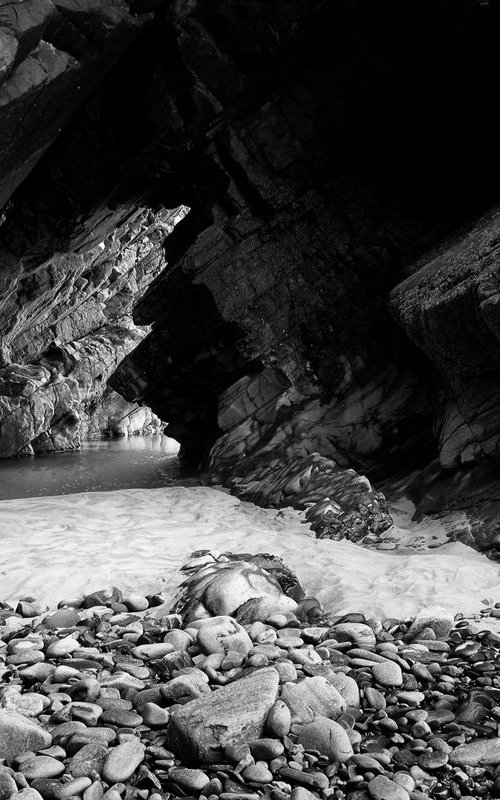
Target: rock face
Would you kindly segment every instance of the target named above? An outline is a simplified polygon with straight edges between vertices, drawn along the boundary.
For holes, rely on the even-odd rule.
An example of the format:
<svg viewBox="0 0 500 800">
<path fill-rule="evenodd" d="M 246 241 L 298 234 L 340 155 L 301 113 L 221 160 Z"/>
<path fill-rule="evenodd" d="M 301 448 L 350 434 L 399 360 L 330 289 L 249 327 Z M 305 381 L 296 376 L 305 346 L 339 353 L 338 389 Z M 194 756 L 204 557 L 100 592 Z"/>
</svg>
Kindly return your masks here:
<svg viewBox="0 0 500 800">
<path fill-rule="evenodd" d="M 160 429 L 161 421 L 147 409 L 140 411 L 137 404 L 125 401 L 107 387 L 107 380 L 123 357 L 139 343 L 145 332 L 133 324 L 131 314 L 134 298 L 143 291 L 161 268 L 163 261 L 161 245 L 164 237 L 172 230 L 179 212 L 165 212 L 148 223 L 148 212 L 142 210 L 124 221 L 99 245 L 85 252 L 50 259 L 24 277 L 22 266 L 17 261 L 17 281 L 6 285 L 9 291 L 2 299 L 3 364 L 0 368 L 0 457 L 74 449 L 79 446 L 81 439 L 103 434 L 126 435 L 130 432 L 153 432 Z M 29 363 L 8 363 L 12 357 Z"/>
<path fill-rule="evenodd" d="M 391 303 L 394 313 L 411 339 L 426 352 L 442 377 L 440 398 L 436 408 L 436 423 L 439 433 L 439 453 L 442 466 L 452 467 L 499 455 L 500 423 L 497 412 L 500 381 L 498 366 L 500 355 L 500 304 L 499 281 L 500 256 L 498 246 L 500 239 L 500 212 L 495 211 L 483 218 L 472 228 L 417 263 L 415 272 L 392 291 Z"/>
<path fill-rule="evenodd" d="M 499 202 L 498 126 L 490 101 L 494 89 L 496 4 L 472 0 L 411 3 L 412 25 L 397 4 L 289 0 L 283 7 L 260 0 L 221 0 L 172 3 L 114 0 L 27 0 L 0 10 L 0 207 L 0 310 L 1 362 L 0 448 L 3 456 L 78 446 L 78 436 L 134 427 L 119 422 L 140 404 L 169 425 L 169 434 L 182 443 L 181 455 L 207 469 L 207 480 L 224 482 L 240 495 L 266 505 L 309 507 L 309 518 L 319 536 L 376 537 L 391 524 L 383 499 L 371 484 L 389 473 L 421 466 L 436 457 L 437 439 L 443 468 L 497 455 L 494 399 L 498 394 L 495 259 L 497 217 L 494 213 L 467 239 L 420 263 L 421 254 L 486 206 Z M 121 414 L 111 388 L 129 403 Z M 459 128 L 451 122 L 459 106 L 464 123 Z"/>
</svg>

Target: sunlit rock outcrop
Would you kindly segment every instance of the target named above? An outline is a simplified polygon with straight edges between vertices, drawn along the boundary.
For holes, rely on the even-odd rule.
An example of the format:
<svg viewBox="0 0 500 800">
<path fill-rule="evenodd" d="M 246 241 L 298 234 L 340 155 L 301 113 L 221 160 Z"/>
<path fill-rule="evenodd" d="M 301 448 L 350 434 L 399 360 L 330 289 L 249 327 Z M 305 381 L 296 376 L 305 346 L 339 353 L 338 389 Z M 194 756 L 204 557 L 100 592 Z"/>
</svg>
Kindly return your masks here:
<svg viewBox="0 0 500 800">
<path fill-rule="evenodd" d="M 113 395 L 107 386 L 107 381 L 119 362 L 141 341 L 146 331 L 136 326 L 131 319 L 133 304 L 164 265 L 162 242 L 172 229 L 180 212 L 164 212 L 151 218 L 147 210 L 141 209 L 125 217 L 112 233 L 96 246 L 56 256 L 34 267 L 21 258 L 6 257 L 2 277 L 4 292 L 1 300 L 2 364 L 0 368 L 0 458 L 30 453 L 49 452 L 78 448 L 82 438 L 104 434 L 125 435 L 131 432 L 145 433 L 159 430 L 162 424 L 151 411 L 138 411 L 137 406 Z"/>
</svg>

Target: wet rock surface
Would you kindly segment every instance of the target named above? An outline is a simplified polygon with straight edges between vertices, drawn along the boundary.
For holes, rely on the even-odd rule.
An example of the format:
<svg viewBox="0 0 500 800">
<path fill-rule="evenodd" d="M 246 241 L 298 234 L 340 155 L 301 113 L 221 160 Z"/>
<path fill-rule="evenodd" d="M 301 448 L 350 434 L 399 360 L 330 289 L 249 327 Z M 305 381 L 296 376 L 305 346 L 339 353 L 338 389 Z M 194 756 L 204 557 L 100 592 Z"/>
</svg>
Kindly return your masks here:
<svg viewBox="0 0 500 800">
<path fill-rule="evenodd" d="M 357 614 L 328 619 L 313 606 L 314 625 L 307 615 L 307 603 L 297 605 L 297 613 L 276 611 L 265 620 L 241 625 L 252 646 L 244 650 L 208 651 L 201 632 L 212 624 L 211 616 L 190 622 L 163 606 L 161 595 L 146 598 L 147 608 L 128 610 L 121 592 L 115 587 L 60 606 L 59 611 L 31 616 L 33 602 L 0 608 L 0 790 L 2 799 L 87 800 L 163 800 L 182 796 L 230 800 L 327 800 L 332 797 L 342 800 L 416 800 L 497 796 L 500 779 L 500 752 L 498 746 L 500 637 L 488 630 L 488 616 L 496 617 L 497 609 L 486 608 L 478 619 L 450 618 L 435 608 L 426 610 L 417 619 L 376 621 Z M 359 633 L 361 625 L 371 629 L 374 639 L 362 642 L 334 635 L 351 627 Z"/>
</svg>

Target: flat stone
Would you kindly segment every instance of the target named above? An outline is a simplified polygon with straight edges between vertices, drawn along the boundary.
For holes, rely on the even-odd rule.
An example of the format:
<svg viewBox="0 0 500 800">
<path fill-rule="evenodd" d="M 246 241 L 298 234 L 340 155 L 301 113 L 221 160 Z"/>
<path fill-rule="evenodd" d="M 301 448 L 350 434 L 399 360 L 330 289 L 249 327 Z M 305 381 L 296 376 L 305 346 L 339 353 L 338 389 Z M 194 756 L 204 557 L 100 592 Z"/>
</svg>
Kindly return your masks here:
<svg viewBox="0 0 500 800">
<path fill-rule="evenodd" d="M 198 630 L 197 643 L 203 653 L 207 654 L 216 653 L 222 653 L 226 654 L 231 650 L 241 653 L 245 655 L 252 649 L 253 644 L 249 636 L 243 627 L 231 617 L 227 616 L 219 616 L 202 620 L 203 624 Z"/>
<path fill-rule="evenodd" d="M 352 641 L 357 647 L 364 648 L 374 647 L 376 643 L 376 638 L 373 630 L 368 625 L 357 622 L 347 622 L 334 625 L 331 632 L 339 642 L 344 641 Z"/>
<path fill-rule="evenodd" d="M 62 784 L 55 792 L 55 800 L 67 800 L 72 797 L 76 797 L 80 795 L 91 786 L 92 782 L 89 777 L 80 777 Z"/>
<path fill-rule="evenodd" d="M 201 670 L 197 669 L 193 669 L 190 673 L 177 676 L 161 687 L 161 694 L 165 700 L 174 703 L 184 703 L 210 693 L 210 689 L 207 674 Z"/>
<path fill-rule="evenodd" d="M 359 708 L 360 704 L 360 695 L 358 686 L 355 680 L 351 677 L 342 672 L 333 673 L 333 671 L 331 671 L 327 678 L 327 679 L 334 687 L 344 699 L 347 707 L 348 706 Z"/>
<path fill-rule="evenodd" d="M 305 723 L 310 722 L 318 714 L 335 720 L 346 707 L 345 700 L 333 685 L 326 679 L 320 676 L 306 678 L 296 684 L 288 683 L 283 685 L 281 698 L 290 709 L 292 722 Z"/>
<path fill-rule="evenodd" d="M 0 758 L 10 759 L 23 752 L 30 751 L 35 752 L 50 747 L 52 743 L 52 736 L 46 731 L 34 722 L 22 715 L 14 711 L 6 710 L 0 710 Z"/>
<path fill-rule="evenodd" d="M 102 800 L 104 793 L 103 784 L 99 781 L 94 781 L 91 785 L 86 788 L 83 793 L 83 800 Z M 151 799 L 154 795 L 149 795 Z M 158 798 L 155 799 L 158 800 Z"/>
<path fill-rule="evenodd" d="M 446 640 L 455 623 L 453 614 L 449 611 L 439 606 L 433 606 L 422 609 L 415 617 L 408 631 L 406 641 L 418 638 L 422 631 L 429 628 L 435 633 L 437 639 Z"/>
<path fill-rule="evenodd" d="M 462 745 L 454 749 L 449 756 L 449 761 L 452 766 L 468 766 L 475 767 L 487 764 L 500 764 L 500 738 L 494 738 L 492 739 L 477 739 L 467 744 Z"/>
<path fill-rule="evenodd" d="M 119 709 L 121 708 L 106 708 L 103 712 L 101 718 L 101 723 L 116 725 L 120 727 L 136 727 L 142 724 L 143 720 L 142 716 L 141 716 L 134 711 Z"/>
<path fill-rule="evenodd" d="M 364 690 L 364 696 L 367 702 L 370 707 L 376 710 L 385 710 L 386 706 L 386 702 L 385 697 L 380 691 L 371 686 L 367 686 Z"/>
<path fill-rule="evenodd" d="M 161 642 L 159 643 L 145 644 L 135 647 L 132 652 L 136 658 L 148 660 L 161 658 L 169 653 L 174 651 L 174 647 L 173 644 L 166 642 Z"/>
<path fill-rule="evenodd" d="M 163 727 L 167 725 L 170 718 L 170 714 L 169 710 L 158 705 L 152 702 L 148 702 L 141 706 L 142 716 L 144 724 L 152 728 Z"/>
<path fill-rule="evenodd" d="M 145 596 L 141 595 L 137 593 L 130 593 L 123 598 L 123 602 L 129 610 L 138 612 L 145 611 L 149 607 L 149 603 Z"/>
<path fill-rule="evenodd" d="M 70 628 L 76 626 L 80 621 L 80 614 L 75 608 L 62 608 L 44 617 L 42 624 L 43 626 L 51 629 Z"/>
<path fill-rule="evenodd" d="M 132 775 L 144 758 L 145 752 L 145 747 L 136 736 L 110 749 L 109 753 L 104 764 L 102 773 L 105 780 L 109 783 L 115 783 L 125 781 Z"/>
<path fill-rule="evenodd" d="M 289 708 L 283 700 L 279 699 L 274 703 L 269 712 L 266 721 L 266 732 L 274 737 L 281 738 L 289 733 L 291 726 L 291 713 Z"/>
<path fill-rule="evenodd" d="M 317 800 L 318 796 L 310 791 L 306 787 L 297 786 L 292 791 L 290 800 Z"/>
<path fill-rule="evenodd" d="M 42 796 L 37 790 L 33 788 L 27 787 L 18 792 L 11 795 L 11 800 L 43 800 Z"/>
<path fill-rule="evenodd" d="M 376 682 L 384 686 L 401 686 L 403 683 L 403 676 L 401 668 L 397 663 L 390 661 L 385 661 L 387 662 L 374 664 L 371 669 L 373 676 Z"/>
<path fill-rule="evenodd" d="M 372 779 L 368 784 L 368 790 L 371 796 L 375 800 L 409 800 L 410 796 L 407 790 L 402 786 L 383 775 L 379 775 Z"/>
<path fill-rule="evenodd" d="M 213 762 L 221 759 L 226 746 L 237 741 L 250 741 L 262 737 L 267 716 L 276 699 L 278 688 L 278 674 L 273 668 L 267 667 L 256 671 L 207 695 L 194 700 L 172 712 L 169 726 L 167 730 L 167 745 L 183 759 Z"/>
<path fill-rule="evenodd" d="M 9 773 L 0 766 L 0 800 L 8 800 L 13 794 L 17 793 L 18 789 L 17 784 Z"/>
<path fill-rule="evenodd" d="M 98 742 L 89 742 L 76 752 L 70 761 L 67 767 L 67 772 L 75 778 L 82 777 L 88 777 L 94 771 L 101 775 L 106 758 L 109 752 L 107 746 Z"/>
<path fill-rule="evenodd" d="M 174 650 L 184 650 L 191 645 L 193 641 L 190 635 L 184 631 L 180 630 L 173 630 L 166 633 L 164 637 L 164 642 L 172 645 Z"/>
<path fill-rule="evenodd" d="M 298 743 L 302 745 L 307 750 L 317 750 L 334 762 L 344 762 L 353 756 L 353 750 L 349 738 L 345 729 L 340 725 L 331 719 L 324 716 L 317 716 L 313 721 L 301 727 L 298 737 Z"/>
<path fill-rule="evenodd" d="M 23 600 L 18 603 L 16 609 L 16 613 L 20 614 L 23 618 L 32 618 L 40 615 L 46 612 L 48 609 L 47 605 L 41 602 L 37 601 L 29 601 Z"/>
<path fill-rule="evenodd" d="M 252 782 L 265 784 L 266 783 L 270 783 L 273 779 L 273 775 L 263 761 L 259 763 L 253 764 L 246 767 L 242 774 L 245 780 Z"/>
<path fill-rule="evenodd" d="M 29 780 L 40 778 L 51 778 L 56 777 L 64 772 L 65 768 L 62 762 L 49 756 L 44 756 L 40 755 L 22 762 L 18 770 Z"/>
<path fill-rule="evenodd" d="M 253 757 L 257 761 L 261 760 L 265 761 L 269 761 L 283 754 L 284 752 L 284 746 L 282 742 L 274 738 L 262 738 L 249 742 L 250 751 Z"/>
<path fill-rule="evenodd" d="M 283 766 L 279 768 L 279 773 L 280 777 L 284 778 L 287 783 L 298 784 L 313 789 L 326 790 L 329 786 L 329 779 L 323 772 L 311 773 L 307 773 L 297 769 L 287 766 Z"/>
<path fill-rule="evenodd" d="M 199 793 L 206 787 L 210 780 L 207 774 L 200 769 L 192 769 L 183 767 L 171 769 L 168 777 L 184 788 Z"/>
<path fill-rule="evenodd" d="M 427 751 L 420 754 L 417 762 L 419 767 L 425 770 L 431 770 L 440 769 L 448 763 L 448 755 L 442 751 Z"/>
<path fill-rule="evenodd" d="M 81 646 L 73 634 L 69 635 L 51 643 L 47 648 L 46 653 L 49 658 L 63 657 L 72 653 L 80 648 Z"/>
</svg>

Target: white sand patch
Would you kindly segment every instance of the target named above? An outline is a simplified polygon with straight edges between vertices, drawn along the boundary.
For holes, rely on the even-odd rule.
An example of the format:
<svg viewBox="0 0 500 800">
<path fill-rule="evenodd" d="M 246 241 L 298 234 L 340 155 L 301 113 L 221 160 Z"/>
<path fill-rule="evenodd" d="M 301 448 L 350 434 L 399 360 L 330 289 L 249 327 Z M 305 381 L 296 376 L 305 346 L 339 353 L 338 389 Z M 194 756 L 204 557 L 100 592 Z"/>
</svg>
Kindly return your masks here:
<svg viewBox="0 0 500 800">
<path fill-rule="evenodd" d="M 154 489 L 132 489 L 5 501 L 0 504 L 0 598 L 12 602 L 28 594 L 55 606 L 56 601 L 115 584 L 124 589 L 173 594 L 179 579 L 177 571 L 191 551 L 203 548 L 239 552 L 269 552 L 282 556 L 299 577 L 307 593 L 317 594 L 329 612 L 360 611 L 370 616 L 410 616 L 425 606 L 438 604 L 457 612 L 476 613 L 487 603 L 500 602 L 500 565 L 456 541 L 437 549 L 414 552 L 375 551 L 351 543 L 315 539 L 296 511 L 263 510 L 209 487 L 170 487 Z M 408 522 L 412 535 L 419 535 L 419 525 Z"/>
</svg>

